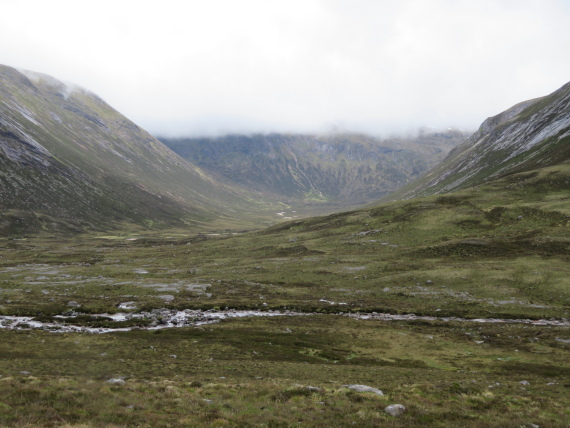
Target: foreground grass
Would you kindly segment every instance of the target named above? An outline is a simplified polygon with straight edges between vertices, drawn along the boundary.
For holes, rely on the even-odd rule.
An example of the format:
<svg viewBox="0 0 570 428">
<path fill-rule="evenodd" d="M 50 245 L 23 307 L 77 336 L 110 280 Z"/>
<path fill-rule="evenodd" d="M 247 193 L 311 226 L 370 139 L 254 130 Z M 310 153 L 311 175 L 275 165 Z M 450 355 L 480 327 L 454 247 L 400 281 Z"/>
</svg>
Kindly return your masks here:
<svg viewBox="0 0 570 428">
<path fill-rule="evenodd" d="M 521 395 L 516 386 L 503 386 L 494 391 L 471 389 L 461 393 L 462 387 L 455 384 L 433 386 L 421 384 L 406 385 L 383 397 L 360 394 L 345 388 L 323 387 L 316 391 L 300 386 L 287 386 L 277 382 L 209 383 L 201 385 L 197 382 L 158 381 L 150 382 L 131 380 L 120 386 L 111 386 L 104 382 L 91 380 L 60 378 L 50 380 L 31 378 L 24 381 L 11 379 L 0 381 L 6 390 L 17 391 L 19 409 L 3 403 L 2 423 L 6 426 L 75 426 L 90 427 L 153 426 L 157 427 L 176 426 L 269 426 L 278 427 L 301 426 L 359 426 L 363 427 L 386 426 L 400 427 L 447 426 L 477 427 L 500 426 L 528 426 L 528 420 L 551 427 L 566 426 L 564 419 L 555 420 L 562 412 L 559 408 L 546 417 L 540 414 L 553 407 L 545 402 L 556 398 L 556 393 L 538 396 L 532 393 Z M 388 415 L 381 410 L 394 399 L 418 404 L 408 404 L 408 411 L 397 419 Z"/>
<path fill-rule="evenodd" d="M 0 356 L 0 423 L 4 426 L 172 426 L 199 425 L 230 426 L 466 426 L 521 426 L 528 423 L 554 427 L 565 425 L 569 417 L 570 400 L 568 379 L 570 346 L 556 339 L 567 332 L 563 329 L 548 327 L 430 323 L 390 323 L 352 320 L 345 317 L 321 316 L 233 320 L 203 327 L 99 335 L 77 334 L 56 334 L 39 331 L 1 332 L 3 347 Z M 385 396 L 351 391 L 345 384 L 367 384 L 381 389 Z M 384 413 L 383 408 L 394 403 L 404 404 L 408 411 L 397 419 Z"/>
</svg>

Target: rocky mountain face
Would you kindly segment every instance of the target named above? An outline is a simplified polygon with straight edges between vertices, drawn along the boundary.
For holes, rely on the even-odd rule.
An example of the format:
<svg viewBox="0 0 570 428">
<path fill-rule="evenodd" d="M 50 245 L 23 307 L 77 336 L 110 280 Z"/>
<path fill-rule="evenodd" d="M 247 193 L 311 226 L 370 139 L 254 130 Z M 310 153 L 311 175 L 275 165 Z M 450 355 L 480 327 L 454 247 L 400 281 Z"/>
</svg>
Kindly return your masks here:
<svg viewBox="0 0 570 428">
<path fill-rule="evenodd" d="M 445 160 L 425 176 L 396 192 L 388 198 L 395 200 L 448 192 L 478 185 L 493 179 L 516 173 L 559 164 L 570 161 L 570 82 L 550 95 L 520 103 L 501 113 L 488 119 L 480 126 L 479 130 L 462 144 L 451 151 Z"/>
<path fill-rule="evenodd" d="M 223 218 L 230 218 L 240 211 L 255 212 L 257 205 L 244 191 L 215 179 L 174 153 L 145 131 L 113 109 L 95 95 L 85 90 L 69 86 L 47 75 L 21 71 L 5 66 L 0 66 L 0 234 L 33 232 L 41 230 L 72 231 L 95 229 L 107 229 L 122 223 L 133 223 L 143 226 L 201 226 Z"/>
<path fill-rule="evenodd" d="M 260 193 L 289 203 L 316 202 L 341 204 L 348 206 L 370 202 L 391 192 L 424 173 L 441 161 L 451 149 L 466 139 L 469 134 L 462 131 L 451 130 L 436 132 L 423 131 L 412 137 L 387 138 L 383 139 L 355 133 L 340 133 L 320 135 L 281 134 L 231 135 L 215 138 L 158 138 L 175 152 L 205 170 Z"/>
</svg>

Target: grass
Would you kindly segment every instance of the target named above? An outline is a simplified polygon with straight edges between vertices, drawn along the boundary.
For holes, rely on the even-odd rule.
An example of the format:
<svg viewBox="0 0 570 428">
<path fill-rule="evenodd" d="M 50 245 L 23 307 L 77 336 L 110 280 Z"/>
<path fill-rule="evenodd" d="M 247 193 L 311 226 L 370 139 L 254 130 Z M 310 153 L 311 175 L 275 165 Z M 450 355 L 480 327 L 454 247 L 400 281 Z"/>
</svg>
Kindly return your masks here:
<svg viewBox="0 0 570 428">
<path fill-rule="evenodd" d="M 283 223 L 261 231 L 237 235 L 190 236 L 182 228 L 144 235 L 139 231 L 69 237 L 42 235 L 0 239 L 0 314 L 37 316 L 41 320 L 73 309 L 87 314 L 119 312 L 118 304 L 133 301 L 139 311 L 157 308 L 215 308 L 290 309 L 317 314 L 297 317 L 233 319 L 212 325 L 154 331 L 137 330 L 99 335 L 0 330 L 0 425 L 7 426 L 423 426 L 568 426 L 570 339 L 568 327 L 433 321 L 395 322 L 355 320 L 338 313 L 383 312 L 474 318 L 568 319 L 570 307 L 570 215 L 567 190 L 570 179 L 570 166 L 561 166 L 513 176 L 457 194 L 405 201 L 349 212 Z M 383 389 L 385 396 L 354 392 L 342 385 L 363 384 Z M 395 403 L 406 405 L 407 412 L 396 419 L 382 411 L 386 405 Z M 111 321 L 83 316 L 73 321 L 87 325 L 111 325 Z M 106 382 L 121 377 L 125 384 Z"/>
<path fill-rule="evenodd" d="M 272 426 L 348 426 L 355 422 L 361 427 L 388 424 L 392 426 L 503 426 L 514 421 L 520 425 L 530 421 L 547 426 L 563 426 L 568 417 L 568 346 L 554 340 L 565 331 L 524 326 L 479 326 L 475 324 L 413 323 L 387 323 L 322 316 L 234 320 L 199 328 L 165 330 L 158 333 L 146 331 L 100 335 L 71 334 L 61 335 L 37 331 L 3 333 L 5 346 L 0 358 L 0 399 L 3 409 L 1 422 L 6 426 L 57 426 L 62 424 L 96 426 L 172 426 L 217 424 L 221 426 L 267 425 Z M 344 385 L 353 383 L 373 385 L 386 393 L 383 397 L 349 390 Z M 403 417 L 396 419 L 382 412 L 385 406 L 401 402 L 408 410 Z M 124 379 L 124 384 L 108 383 L 109 379 Z M 535 334 L 543 352 L 536 352 Z M 485 344 L 477 344 L 474 339 L 485 338 Z M 520 385 L 524 379 L 531 385 Z"/>
</svg>

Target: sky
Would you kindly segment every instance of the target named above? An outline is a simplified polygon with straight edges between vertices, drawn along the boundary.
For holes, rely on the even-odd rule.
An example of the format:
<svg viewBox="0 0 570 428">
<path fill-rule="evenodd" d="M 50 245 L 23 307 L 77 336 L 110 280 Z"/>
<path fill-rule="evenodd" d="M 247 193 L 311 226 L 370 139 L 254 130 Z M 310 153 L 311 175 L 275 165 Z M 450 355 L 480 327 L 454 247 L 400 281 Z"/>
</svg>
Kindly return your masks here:
<svg viewBox="0 0 570 428">
<path fill-rule="evenodd" d="M 570 80 L 570 0 L 217 0 L 155 1 L 0 0 L 0 64 L 47 74 L 88 89 L 152 134 L 162 136 L 204 136 L 228 133 L 356 131 L 379 135 L 412 132 L 422 127 L 476 130 L 483 120 L 525 100 L 549 94 Z"/>
</svg>

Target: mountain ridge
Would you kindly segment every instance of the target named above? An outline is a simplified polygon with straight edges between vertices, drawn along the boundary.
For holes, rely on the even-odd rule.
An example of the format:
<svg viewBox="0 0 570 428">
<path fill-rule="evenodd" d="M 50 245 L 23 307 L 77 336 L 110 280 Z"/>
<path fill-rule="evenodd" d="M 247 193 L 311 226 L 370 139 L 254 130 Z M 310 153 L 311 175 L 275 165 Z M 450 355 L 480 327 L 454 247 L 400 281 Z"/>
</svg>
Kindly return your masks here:
<svg viewBox="0 0 570 428">
<path fill-rule="evenodd" d="M 570 82 L 548 95 L 519 103 L 507 110 L 485 120 L 477 131 L 462 144 L 450 151 L 449 155 L 437 166 L 427 174 L 402 188 L 383 200 L 407 199 L 441 193 L 446 193 L 474 186 L 511 174 L 554 165 L 570 160 Z"/>
<path fill-rule="evenodd" d="M 464 140 L 469 134 L 463 131 L 451 130 L 435 132 L 421 131 L 416 136 L 406 137 L 379 138 L 363 134 L 344 132 L 324 134 L 236 134 L 213 138 L 171 138 L 159 137 L 166 145 L 183 157 L 210 172 L 267 195 L 276 196 L 292 204 L 307 201 L 316 201 L 338 203 L 348 207 L 371 202 L 401 186 L 435 165 L 452 148 Z"/>
<path fill-rule="evenodd" d="M 253 217 L 262 204 L 242 189 L 219 181 L 174 153 L 144 130 L 87 90 L 69 86 L 50 76 L 32 72 L 23 73 L 11 67 L 0 66 L 0 183 L 0 207 L 3 212 L 0 231 L 20 231 L 105 229 L 124 223 L 137 224 L 142 227 L 192 226 L 198 230 L 218 221 L 232 223 L 239 209 Z"/>
</svg>

